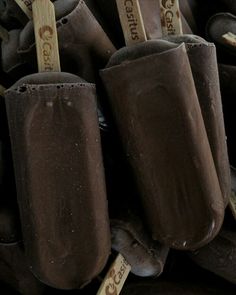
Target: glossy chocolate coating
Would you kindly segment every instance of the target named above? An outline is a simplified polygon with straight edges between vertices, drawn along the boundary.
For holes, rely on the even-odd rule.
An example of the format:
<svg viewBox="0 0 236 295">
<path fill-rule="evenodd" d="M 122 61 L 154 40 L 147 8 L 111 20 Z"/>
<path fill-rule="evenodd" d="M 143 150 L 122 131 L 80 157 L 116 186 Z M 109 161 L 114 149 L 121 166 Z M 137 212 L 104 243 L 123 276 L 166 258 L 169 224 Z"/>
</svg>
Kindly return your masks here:
<svg viewBox="0 0 236 295">
<path fill-rule="evenodd" d="M 94 278 L 104 267 L 110 252 L 110 238 L 106 194 L 98 124 L 95 87 L 76 76 L 64 73 L 39 73 L 21 79 L 6 92 L 6 105 L 13 151 L 13 155 L 23 236 L 26 254 L 31 269 L 35 276 L 45 283 L 56 288 L 67 289 L 79 288 Z"/>
<path fill-rule="evenodd" d="M 131 166 L 142 201 L 148 224 L 154 238 L 171 247 L 182 249 L 193 249 L 203 246 L 215 237 L 221 226 L 224 215 L 224 205 L 221 191 L 206 132 L 186 50 L 183 44 L 179 46 L 166 41 L 159 40 L 142 43 L 128 48 L 124 48 L 115 53 L 105 69 L 100 72 L 108 97 L 109 104 L 120 135 L 127 158 Z"/>
</svg>

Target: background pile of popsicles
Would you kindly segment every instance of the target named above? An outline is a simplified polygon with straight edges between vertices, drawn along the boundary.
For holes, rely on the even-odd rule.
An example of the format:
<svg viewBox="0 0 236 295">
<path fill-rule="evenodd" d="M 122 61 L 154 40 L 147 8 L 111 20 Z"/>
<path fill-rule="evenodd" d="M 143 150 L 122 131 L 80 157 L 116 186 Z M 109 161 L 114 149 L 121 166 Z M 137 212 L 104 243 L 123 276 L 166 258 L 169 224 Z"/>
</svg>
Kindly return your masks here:
<svg viewBox="0 0 236 295">
<path fill-rule="evenodd" d="M 0 294 L 40 295 L 45 294 L 151 294 L 235 294 L 236 290 L 236 161 L 236 145 L 234 140 L 236 80 L 236 1 L 170 0 L 0 0 L 0 261 Z"/>
</svg>

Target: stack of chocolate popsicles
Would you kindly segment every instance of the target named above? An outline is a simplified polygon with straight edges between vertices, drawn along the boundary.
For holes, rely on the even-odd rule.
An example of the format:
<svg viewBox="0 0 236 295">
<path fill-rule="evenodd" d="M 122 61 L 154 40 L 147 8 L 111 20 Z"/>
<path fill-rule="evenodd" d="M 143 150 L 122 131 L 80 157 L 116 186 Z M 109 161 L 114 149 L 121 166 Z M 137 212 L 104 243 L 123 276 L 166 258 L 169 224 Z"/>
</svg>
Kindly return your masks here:
<svg viewBox="0 0 236 295">
<path fill-rule="evenodd" d="M 233 268 L 236 263 L 235 255 L 226 254 L 235 250 L 234 225 L 236 214 L 234 177 L 231 182 L 226 136 L 235 121 L 228 108 L 234 93 L 233 83 L 234 65 L 227 64 L 234 54 L 234 32 L 230 23 L 230 32 L 221 29 L 214 45 L 214 16 L 207 25 L 207 35 L 201 33 L 204 25 L 196 12 L 201 10 L 203 4 L 190 0 L 153 1 L 95 0 L 33 0 L 0 0 L 1 71 L 5 75 L 0 80 L 7 90 L 1 92 L 1 113 L 7 108 L 7 119 L 1 116 L 0 177 L 1 192 L 0 201 L 0 263 L 7 263 L 12 272 L 0 278 L 23 294 L 27 294 L 27 284 L 37 294 L 48 294 L 47 286 L 62 290 L 83 289 L 81 294 L 123 294 L 122 288 L 129 271 L 135 275 L 124 290 L 124 294 L 138 294 L 147 287 L 139 277 L 156 277 L 150 285 L 153 290 L 168 290 L 168 284 L 162 289 L 161 275 L 170 282 L 168 266 L 176 250 L 184 250 L 183 255 L 198 265 L 235 284 Z M 230 162 L 234 165 L 233 135 L 230 130 Z M 234 6 L 223 0 L 217 6 L 230 8 L 230 13 L 234 14 Z M 218 73 L 216 48 L 219 52 L 221 64 Z M 14 262 L 8 257 L 15 251 L 19 254 Z M 26 274 L 25 284 L 16 284 L 13 280 L 21 280 Z M 14 177 L 11 172 L 11 149 L 14 166 Z M 14 182 L 16 182 L 17 202 L 14 198 Z M 188 289 L 184 286 L 178 289 L 187 293 Z M 205 13 L 211 17 L 212 8 Z M 214 261 L 214 268 L 209 264 Z"/>
</svg>

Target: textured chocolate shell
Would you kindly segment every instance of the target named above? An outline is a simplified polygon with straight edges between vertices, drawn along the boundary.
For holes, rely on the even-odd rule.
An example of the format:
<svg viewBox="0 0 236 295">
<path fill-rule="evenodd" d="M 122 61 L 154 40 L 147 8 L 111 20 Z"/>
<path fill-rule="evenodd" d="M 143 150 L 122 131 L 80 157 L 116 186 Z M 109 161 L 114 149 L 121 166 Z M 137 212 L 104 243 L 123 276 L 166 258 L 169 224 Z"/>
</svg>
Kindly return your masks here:
<svg viewBox="0 0 236 295">
<path fill-rule="evenodd" d="M 225 205 L 227 206 L 231 192 L 230 169 L 227 147 L 222 104 L 219 79 L 216 51 L 214 44 L 206 42 L 205 40 L 196 36 L 184 35 L 182 36 L 171 36 L 167 39 L 180 45 L 183 41 L 186 45 L 186 46 L 190 64 L 199 101 L 207 133 L 208 138 L 218 177 Z"/>
<path fill-rule="evenodd" d="M 220 87 L 221 89 L 222 99 L 224 114 L 225 124 L 227 139 L 228 150 L 229 154 L 230 164 L 236 168 L 236 155 L 235 150 L 236 152 L 235 129 L 235 123 L 236 125 L 235 115 L 234 111 L 236 107 L 236 100 L 235 102 L 236 90 L 235 82 L 236 76 L 236 66 L 221 64 L 219 64 Z"/>
<path fill-rule="evenodd" d="M 129 215 L 129 219 L 125 220 L 120 219 L 111 221 L 112 243 L 112 248 L 123 255 L 131 266 L 131 272 L 138 276 L 145 277 L 158 276 L 162 273 L 169 250 L 169 248 L 160 244 L 160 243 L 151 239 L 146 232 L 144 227 L 141 221 L 137 217 Z"/>
<path fill-rule="evenodd" d="M 171 247 L 182 249 L 192 249 L 201 247 L 214 238 L 221 227 L 224 215 L 224 204 L 209 143 L 206 132 L 186 50 L 184 45 L 176 46 L 175 44 L 160 40 L 158 41 L 150 41 L 127 48 L 122 49 L 115 53 L 108 64 L 107 68 L 100 72 L 102 80 L 107 92 L 109 104 L 121 138 L 126 156 L 131 166 L 142 201 L 148 224 L 154 238 Z"/>
<path fill-rule="evenodd" d="M 98 123 L 95 87 L 76 76 L 64 73 L 39 73 L 21 79 L 6 92 L 6 104 L 12 145 L 18 197 L 23 236 L 26 254 L 31 269 L 35 276 L 48 285 L 63 289 L 72 289 L 81 287 L 98 275 L 105 265 L 110 252 L 110 236 L 105 184 Z"/>
</svg>

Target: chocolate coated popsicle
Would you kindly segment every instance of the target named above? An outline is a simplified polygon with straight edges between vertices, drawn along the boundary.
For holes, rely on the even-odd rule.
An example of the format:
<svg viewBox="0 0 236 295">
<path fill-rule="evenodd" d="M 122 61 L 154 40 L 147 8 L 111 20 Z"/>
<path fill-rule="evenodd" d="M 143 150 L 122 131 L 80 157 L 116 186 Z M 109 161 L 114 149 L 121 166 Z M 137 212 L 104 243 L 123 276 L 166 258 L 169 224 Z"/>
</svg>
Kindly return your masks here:
<svg viewBox="0 0 236 295">
<path fill-rule="evenodd" d="M 163 6 L 163 2 L 161 2 L 161 11 L 165 11 L 162 13 L 163 33 L 166 36 L 165 39 L 178 44 L 185 43 L 197 93 L 207 134 L 215 164 L 225 206 L 227 206 L 231 190 L 230 177 L 230 171 L 227 148 L 223 114 L 220 89 L 215 45 L 207 42 L 205 40 L 197 36 L 191 35 L 183 35 L 181 28 L 182 24 L 180 19 L 173 18 L 172 30 L 168 30 L 168 20 L 166 17 L 167 14 L 174 13 L 176 8 L 178 10 L 178 1 L 176 0 L 173 6 Z"/>
<path fill-rule="evenodd" d="M 103 166 L 101 152 L 96 103 L 95 86 L 74 75 L 59 72 L 60 68 L 57 55 L 53 51 L 55 44 L 49 43 L 53 53 L 49 56 L 51 63 L 45 62 L 44 56 L 40 54 L 40 46 L 44 44 L 42 28 L 53 28 L 45 32 L 55 36 L 56 28 L 50 23 L 45 22 L 40 26 L 35 26 L 39 68 L 43 72 L 25 77 L 12 86 L 6 93 L 6 100 L 11 139 L 12 143 L 18 196 L 25 249 L 30 268 L 37 278 L 49 285 L 57 288 L 66 289 L 80 288 L 94 278 L 103 268 L 110 252 L 110 240 Z M 35 0 L 33 7 L 41 3 L 49 10 L 52 6 L 45 2 Z M 41 10 L 34 10 L 40 14 L 44 11 L 43 17 L 46 13 L 40 5 Z M 52 69 L 58 72 L 45 72 Z"/>
<path fill-rule="evenodd" d="M 184 44 L 179 45 L 161 40 L 145 42 L 121 49 L 112 56 L 106 68 L 101 71 L 101 76 L 106 89 L 111 110 L 122 141 L 124 150 L 132 168 L 142 201 L 150 231 L 153 237 L 168 246 L 180 249 L 192 249 L 200 247 L 213 239 L 220 229 L 224 215 L 224 204 L 206 132 L 186 50 Z M 132 39 L 139 39 L 139 30 L 130 32 L 130 38 L 127 43 L 132 43 Z M 129 35 L 128 29 L 125 33 Z"/>
</svg>

